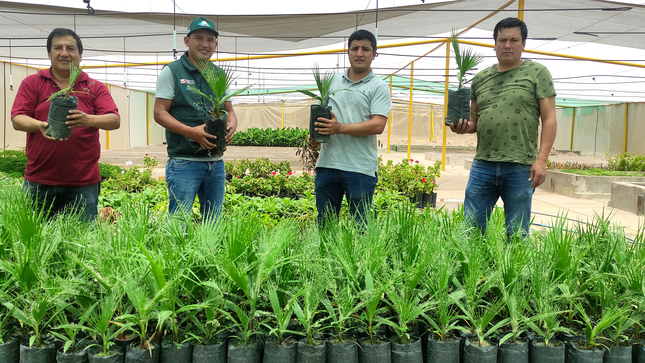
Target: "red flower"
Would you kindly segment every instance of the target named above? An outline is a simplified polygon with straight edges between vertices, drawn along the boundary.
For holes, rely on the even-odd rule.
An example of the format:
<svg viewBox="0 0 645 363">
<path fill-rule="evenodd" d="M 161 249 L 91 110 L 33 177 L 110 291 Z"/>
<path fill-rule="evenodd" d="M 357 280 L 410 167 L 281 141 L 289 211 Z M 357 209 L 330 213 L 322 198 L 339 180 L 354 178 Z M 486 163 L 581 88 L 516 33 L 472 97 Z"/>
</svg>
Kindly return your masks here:
<svg viewBox="0 0 645 363">
<path fill-rule="evenodd" d="M 426 183 L 426 179 L 424 178 L 421 179 L 422 183 Z"/>
<path fill-rule="evenodd" d="M 419 162 L 419 160 L 417 160 L 414 162 L 418 164 Z"/>
<path fill-rule="evenodd" d="M 290 172 L 289 170 L 288 175 L 292 175 L 293 174 L 291 170 Z"/>
<path fill-rule="evenodd" d="M 277 173 L 276 172 L 272 172 L 272 175 L 277 175 Z"/>
<path fill-rule="evenodd" d="M 415 160 L 411 159 L 409 159 L 410 162 L 411 160 L 411 162 Z"/>
</svg>

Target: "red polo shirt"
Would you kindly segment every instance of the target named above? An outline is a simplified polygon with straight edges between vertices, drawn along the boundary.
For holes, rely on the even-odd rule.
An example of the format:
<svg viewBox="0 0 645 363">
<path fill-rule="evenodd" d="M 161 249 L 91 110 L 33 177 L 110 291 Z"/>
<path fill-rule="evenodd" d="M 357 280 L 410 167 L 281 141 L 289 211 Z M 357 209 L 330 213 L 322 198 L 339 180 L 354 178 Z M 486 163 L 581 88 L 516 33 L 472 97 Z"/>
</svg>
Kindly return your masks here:
<svg viewBox="0 0 645 363">
<path fill-rule="evenodd" d="M 71 137 L 65 141 L 55 141 L 46 139 L 40 132 L 27 132 L 26 151 L 28 161 L 25 172 L 25 179 L 31 182 L 55 186 L 66 186 L 81 187 L 93 185 L 101 181 L 98 165 L 100 154 L 99 129 L 91 127 L 73 128 Z M 12 118 L 18 115 L 25 115 L 46 123 L 50 105 L 49 97 L 60 89 L 53 79 L 51 73 L 51 69 L 44 69 L 37 74 L 31 75 L 24 79 L 19 88 L 11 112 Z M 78 109 L 90 115 L 118 114 L 118 110 L 106 86 L 102 83 L 90 78 L 84 71 L 79 77 L 74 87 L 74 96 L 78 97 L 79 101 Z"/>
</svg>

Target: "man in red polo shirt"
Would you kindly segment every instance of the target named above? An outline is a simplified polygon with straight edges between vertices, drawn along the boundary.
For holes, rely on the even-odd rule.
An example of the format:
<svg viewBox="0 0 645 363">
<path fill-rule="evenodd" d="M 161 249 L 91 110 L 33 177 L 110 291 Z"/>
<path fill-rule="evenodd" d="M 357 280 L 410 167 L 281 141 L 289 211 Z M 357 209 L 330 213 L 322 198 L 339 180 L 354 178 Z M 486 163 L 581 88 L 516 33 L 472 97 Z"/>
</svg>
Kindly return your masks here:
<svg viewBox="0 0 645 363">
<path fill-rule="evenodd" d="M 50 103 L 48 99 L 52 94 L 69 85 L 71 63 L 80 64 L 83 48 L 80 37 L 70 29 L 57 28 L 50 33 L 47 40 L 47 51 L 52 66 L 24 79 L 17 93 L 11 112 L 11 118 L 14 129 L 27 132 L 26 151 L 28 161 L 25 172 L 23 189 L 29 192 L 39 208 L 44 205 L 51 215 L 68 210 L 83 212 L 84 220 L 89 221 L 96 219 L 101 178 L 98 165 L 100 154 L 99 129 L 110 130 L 118 129 L 120 125 L 118 110 L 106 86 L 100 82 L 92 79 L 83 71 L 73 86 L 73 95 L 78 98 L 78 110 L 70 110 L 66 124 L 72 131 L 71 137 L 64 140 L 55 140 L 45 134 Z"/>
</svg>

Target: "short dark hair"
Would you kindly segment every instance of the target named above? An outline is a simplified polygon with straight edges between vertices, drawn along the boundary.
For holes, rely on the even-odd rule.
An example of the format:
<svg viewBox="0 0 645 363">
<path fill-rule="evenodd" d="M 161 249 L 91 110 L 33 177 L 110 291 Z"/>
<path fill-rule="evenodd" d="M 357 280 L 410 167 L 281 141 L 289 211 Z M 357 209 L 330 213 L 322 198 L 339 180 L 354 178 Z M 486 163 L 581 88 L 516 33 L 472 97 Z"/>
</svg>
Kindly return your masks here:
<svg viewBox="0 0 645 363">
<path fill-rule="evenodd" d="M 47 53 L 51 53 L 52 48 L 52 44 L 53 38 L 58 37 L 70 36 L 74 37 L 77 43 L 78 51 L 82 56 L 83 51 L 83 47 L 82 42 L 80 38 L 73 30 L 64 28 L 55 28 L 49 35 L 47 39 Z"/>
<path fill-rule="evenodd" d="M 372 47 L 374 51 L 377 49 L 377 45 L 375 36 L 369 31 L 361 29 L 356 31 L 350 35 L 348 42 L 348 50 L 351 45 L 352 41 L 356 40 L 360 40 L 367 39 L 371 42 Z"/>
<path fill-rule="evenodd" d="M 510 28 L 519 27 L 521 32 L 522 42 L 526 41 L 528 34 L 528 30 L 527 26 L 525 22 L 517 18 L 509 17 L 504 19 L 497 23 L 494 29 L 493 38 L 496 43 L 498 34 L 501 29 L 505 29 Z"/>
</svg>

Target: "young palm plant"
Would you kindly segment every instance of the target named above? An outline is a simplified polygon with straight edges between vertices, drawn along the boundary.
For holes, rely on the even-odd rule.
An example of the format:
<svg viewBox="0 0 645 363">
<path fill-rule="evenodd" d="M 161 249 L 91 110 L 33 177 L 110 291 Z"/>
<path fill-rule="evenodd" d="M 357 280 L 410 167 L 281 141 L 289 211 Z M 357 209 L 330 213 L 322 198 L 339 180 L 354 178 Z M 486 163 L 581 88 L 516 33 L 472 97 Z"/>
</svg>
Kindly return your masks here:
<svg viewBox="0 0 645 363">
<path fill-rule="evenodd" d="M 191 85 L 188 86 L 188 89 L 202 96 L 208 103 L 201 106 L 206 110 L 207 116 L 205 122 L 205 131 L 215 137 L 216 145 L 219 150 L 215 150 L 216 155 L 220 155 L 224 152 L 226 145 L 225 137 L 227 133 L 227 119 L 228 113 L 225 108 L 225 103 L 233 97 L 241 94 L 251 88 L 252 84 L 234 91 L 229 91 L 235 80 L 232 68 L 225 66 L 216 67 L 209 59 L 198 58 L 198 62 L 197 66 L 199 70 L 209 87 L 211 92 L 205 92 Z"/>
<path fill-rule="evenodd" d="M 78 98 L 72 95 L 75 84 L 83 69 L 74 62 L 70 62 L 70 73 L 68 86 L 52 94 L 46 101 L 51 101 L 47 120 L 48 124 L 46 134 L 55 139 L 66 139 L 72 136 L 72 131 L 65 123 L 70 110 L 77 109 L 78 105 Z"/>
<path fill-rule="evenodd" d="M 469 119 L 470 111 L 470 90 L 462 87 L 467 82 L 466 77 L 467 73 L 479 64 L 484 58 L 483 54 L 476 53 L 470 48 L 461 49 L 459 45 L 456 34 L 453 32 L 450 38 L 450 42 L 452 46 L 455 59 L 458 69 L 457 75 L 459 84 L 457 91 L 449 90 L 448 107 L 448 112 L 446 121 L 446 125 L 458 122 L 459 119 Z"/>
<path fill-rule="evenodd" d="M 328 105 L 330 96 L 339 91 L 339 90 L 331 92 L 331 87 L 333 83 L 334 76 L 334 72 L 321 72 L 321 71 L 317 63 L 314 63 L 312 69 L 318 93 L 318 95 L 308 90 L 297 90 L 300 92 L 313 98 L 318 101 L 318 105 L 312 105 L 310 111 L 310 122 L 309 127 L 310 135 L 310 139 L 316 142 L 329 142 L 330 137 L 327 135 L 320 135 L 315 129 L 315 123 L 319 117 L 330 119 L 331 117 L 331 106 Z"/>
<path fill-rule="evenodd" d="M 110 348 L 115 344 L 114 339 L 127 330 L 131 329 L 131 325 L 127 323 L 122 324 L 114 322 L 113 319 L 118 309 L 120 297 L 114 294 L 107 294 L 101 300 L 90 307 L 87 312 L 88 318 L 83 328 L 92 335 L 99 338 L 100 350 L 96 355 L 104 357 L 111 355 Z"/>
</svg>

